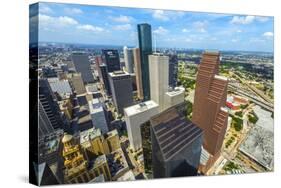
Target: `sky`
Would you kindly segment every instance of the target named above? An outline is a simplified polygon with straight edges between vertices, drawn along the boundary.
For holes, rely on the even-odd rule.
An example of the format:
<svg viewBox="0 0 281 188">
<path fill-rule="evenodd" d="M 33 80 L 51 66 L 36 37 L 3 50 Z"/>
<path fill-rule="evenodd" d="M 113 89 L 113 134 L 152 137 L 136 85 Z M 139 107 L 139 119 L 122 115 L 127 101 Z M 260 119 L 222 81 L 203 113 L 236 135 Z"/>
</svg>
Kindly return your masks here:
<svg viewBox="0 0 281 188">
<path fill-rule="evenodd" d="M 221 14 L 197 12 L 160 10 L 150 9 L 128 8 L 86 5 L 47 3 L 39 3 L 39 22 L 39 42 L 56 42 L 71 43 L 90 44 L 107 45 L 138 46 L 137 31 L 137 24 L 142 23 L 149 23 L 152 27 L 153 47 L 158 46 L 156 47 L 185 48 L 219 50 L 263 51 L 269 52 L 273 51 L 274 26 L 272 17 L 245 15 Z"/>
</svg>

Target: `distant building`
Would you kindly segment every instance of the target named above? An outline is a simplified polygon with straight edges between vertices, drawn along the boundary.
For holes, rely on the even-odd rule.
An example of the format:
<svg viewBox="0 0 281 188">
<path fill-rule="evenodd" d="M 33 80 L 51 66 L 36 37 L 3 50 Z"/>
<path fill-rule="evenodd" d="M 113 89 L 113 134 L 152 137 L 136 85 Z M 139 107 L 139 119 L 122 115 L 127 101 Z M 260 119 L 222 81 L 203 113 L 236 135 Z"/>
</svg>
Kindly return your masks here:
<svg viewBox="0 0 281 188">
<path fill-rule="evenodd" d="M 72 60 L 74 64 L 76 71 L 76 72 L 81 73 L 82 79 L 84 83 L 93 83 L 94 81 L 93 75 L 91 71 L 90 62 L 87 54 L 85 53 L 81 53 L 75 52 L 77 53 L 72 53 Z"/>
<path fill-rule="evenodd" d="M 125 108 L 132 105 L 133 103 L 133 96 L 132 81 L 131 77 L 128 73 L 121 71 L 116 71 L 112 73 L 108 73 L 109 77 L 110 86 L 111 88 L 113 101 L 117 110 L 117 111 L 119 114 L 123 114 L 123 112 L 124 108 Z"/>
<path fill-rule="evenodd" d="M 93 99 L 92 101 L 89 101 L 89 107 L 92 120 L 94 127 L 101 129 L 102 133 L 107 133 L 108 131 L 108 127 L 106 117 L 105 111 L 103 106 L 101 102 L 97 99 Z"/>
<path fill-rule="evenodd" d="M 108 73 L 107 66 L 105 64 L 101 64 L 103 65 L 100 65 L 101 77 L 102 75 L 101 79 L 104 86 L 104 88 L 106 92 L 106 94 L 110 96 L 111 95 L 111 91 L 109 82 Z"/>
<path fill-rule="evenodd" d="M 173 88 L 177 86 L 177 82 L 178 70 L 178 60 L 177 55 L 169 55 L 169 86 Z"/>
<path fill-rule="evenodd" d="M 151 25 L 150 25 L 146 23 L 142 23 L 144 24 L 139 24 L 137 25 L 138 33 L 138 38 L 140 53 L 141 66 L 142 82 L 143 93 L 144 101 L 149 100 L 150 100 L 150 90 L 149 65 L 148 56 L 152 54 L 152 42 Z"/>
<path fill-rule="evenodd" d="M 150 88 L 150 98 L 158 104 L 159 104 L 159 110 L 160 112 L 164 110 L 165 97 L 165 93 L 168 92 L 169 71 L 169 57 L 161 54 L 152 54 L 154 55 L 149 55 L 149 68 Z"/>
<path fill-rule="evenodd" d="M 106 50 L 102 50 L 102 54 L 103 62 L 105 63 L 107 67 L 107 71 L 110 73 L 111 72 L 118 71 L 122 68 L 120 68 L 120 63 L 119 54 L 117 50 L 113 50 L 110 49 Z"/>
<path fill-rule="evenodd" d="M 60 110 L 57 101 L 56 97 L 52 91 L 47 79 L 39 79 L 39 101 L 37 102 L 41 103 L 39 106 L 39 112 L 41 116 L 40 115 L 39 122 L 39 129 L 40 131 L 40 126 L 43 130 L 43 126 L 47 126 L 50 122 L 54 129 L 64 128 L 64 121 L 62 115 L 60 114 Z"/>
<path fill-rule="evenodd" d="M 152 134 L 151 140 L 152 146 L 152 160 L 153 178 L 179 177 L 188 176 L 193 176 L 197 175 L 197 172 L 200 162 L 201 149 L 203 140 L 203 131 L 189 120 L 184 117 L 177 112 L 176 108 L 171 108 L 155 116 L 150 119 Z"/>
<path fill-rule="evenodd" d="M 125 108 L 124 111 L 125 120 L 127 128 L 130 144 L 133 149 L 133 150 L 137 150 L 141 148 L 142 147 L 141 130 L 140 125 L 147 121 L 153 116 L 159 113 L 159 105 L 153 101 L 147 101 L 142 103 Z"/>
<path fill-rule="evenodd" d="M 133 53 L 135 68 L 136 81 L 137 91 L 137 95 L 140 100 L 143 100 L 143 92 L 142 75 L 142 71 L 140 57 L 140 52 L 139 48 L 133 48 Z"/>
<path fill-rule="evenodd" d="M 200 127 L 204 132 L 204 138 L 203 147 L 211 156 L 209 160 L 200 170 L 203 173 L 207 173 L 206 172 L 214 163 L 219 156 L 227 127 L 228 119 L 228 113 L 225 108 L 227 95 L 227 86 L 228 82 L 226 77 L 218 76 L 219 71 L 219 67 L 220 55 L 218 52 L 203 52 L 202 59 L 198 69 L 195 92 L 193 110 L 192 121 Z"/>
<path fill-rule="evenodd" d="M 127 48 L 126 46 L 123 48 L 124 58 L 125 63 L 126 71 L 131 74 L 132 73 L 134 73 L 134 64 L 133 49 L 131 48 Z"/>
</svg>

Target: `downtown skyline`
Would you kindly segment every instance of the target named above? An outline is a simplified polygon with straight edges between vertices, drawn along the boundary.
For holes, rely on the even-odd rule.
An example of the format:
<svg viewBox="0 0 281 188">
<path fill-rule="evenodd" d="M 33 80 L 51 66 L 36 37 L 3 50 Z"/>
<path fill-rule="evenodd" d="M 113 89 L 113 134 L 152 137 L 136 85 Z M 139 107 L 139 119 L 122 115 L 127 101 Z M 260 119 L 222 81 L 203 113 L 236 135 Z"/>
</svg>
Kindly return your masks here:
<svg viewBox="0 0 281 188">
<path fill-rule="evenodd" d="M 87 5 L 61 4 L 59 3 L 40 3 L 39 8 L 39 42 L 49 42 L 72 43 L 106 45 L 137 46 L 137 24 L 142 23 L 149 23 L 152 27 L 153 49 L 156 43 L 156 48 L 163 47 L 174 48 L 213 49 L 240 51 L 256 51 L 273 52 L 273 37 L 274 39 L 273 17 L 225 14 L 207 13 L 199 12 L 177 11 L 146 9 L 111 7 Z"/>
</svg>

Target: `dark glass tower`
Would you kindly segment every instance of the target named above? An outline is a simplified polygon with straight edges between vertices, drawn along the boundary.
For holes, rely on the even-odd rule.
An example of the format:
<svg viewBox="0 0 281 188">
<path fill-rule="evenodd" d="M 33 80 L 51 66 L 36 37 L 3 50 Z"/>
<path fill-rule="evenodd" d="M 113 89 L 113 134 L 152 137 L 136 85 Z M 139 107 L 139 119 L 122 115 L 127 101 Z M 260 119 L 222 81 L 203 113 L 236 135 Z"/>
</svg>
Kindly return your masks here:
<svg viewBox="0 0 281 188">
<path fill-rule="evenodd" d="M 178 60 L 177 55 L 169 55 L 169 86 L 173 88 L 177 86 L 177 82 L 178 68 Z"/>
<path fill-rule="evenodd" d="M 152 44 L 151 27 L 149 24 L 145 23 L 143 24 L 139 24 L 137 25 L 138 31 L 138 36 L 140 52 L 141 65 L 142 75 L 143 95 L 145 101 L 150 99 L 150 95 L 149 72 L 149 67 L 148 56 L 152 54 Z"/>
<path fill-rule="evenodd" d="M 105 91 L 106 89 L 106 94 L 110 96 L 111 95 L 111 91 L 109 83 L 108 73 L 107 66 L 104 64 L 103 64 L 99 66 L 101 73 L 102 79 L 101 77 L 102 81 L 102 82 L 104 85 Z"/>
<path fill-rule="evenodd" d="M 107 71 L 110 72 L 112 72 L 120 70 L 120 62 L 119 55 L 117 50 L 102 50 L 102 56 L 103 60 L 107 67 Z"/>
</svg>

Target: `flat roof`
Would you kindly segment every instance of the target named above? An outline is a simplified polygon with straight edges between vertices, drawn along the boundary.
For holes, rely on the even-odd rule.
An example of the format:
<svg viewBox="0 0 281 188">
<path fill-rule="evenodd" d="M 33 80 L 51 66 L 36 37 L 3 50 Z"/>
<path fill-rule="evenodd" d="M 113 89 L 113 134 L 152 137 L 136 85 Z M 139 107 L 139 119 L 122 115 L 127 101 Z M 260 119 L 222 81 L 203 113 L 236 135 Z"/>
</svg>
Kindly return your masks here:
<svg viewBox="0 0 281 188">
<path fill-rule="evenodd" d="M 81 132 L 80 133 L 80 144 L 82 144 L 91 140 L 92 139 L 97 138 L 95 137 L 101 136 L 101 132 L 100 129 L 92 128 Z"/>
<path fill-rule="evenodd" d="M 125 113 L 129 116 L 135 115 L 143 112 L 148 110 L 159 106 L 158 104 L 151 100 L 150 101 L 146 101 L 129 107 L 125 108 L 124 109 Z"/>
<path fill-rule="evenodd" d="M 171 96 L 175 96 L 183 93 L 185 90 L 183 87 L 177 87 L 175 88 L 171 91 L 166 92 L 167 95 Z"/>
<path fill-rule="evenodd" d="M 222 76 L 218 75 L 215 75 L 214 78 L 217 79 L 225 81 L 229 80 L 227 78 L 227 77 Z"/>
<path fill-rule="evenodd" d="M 130 74 L 124 71 L 116 71 L 112 72 L 107 73 L 112 77 L 126 76 L 130 75 Z"/>
</svg>

